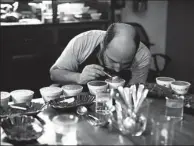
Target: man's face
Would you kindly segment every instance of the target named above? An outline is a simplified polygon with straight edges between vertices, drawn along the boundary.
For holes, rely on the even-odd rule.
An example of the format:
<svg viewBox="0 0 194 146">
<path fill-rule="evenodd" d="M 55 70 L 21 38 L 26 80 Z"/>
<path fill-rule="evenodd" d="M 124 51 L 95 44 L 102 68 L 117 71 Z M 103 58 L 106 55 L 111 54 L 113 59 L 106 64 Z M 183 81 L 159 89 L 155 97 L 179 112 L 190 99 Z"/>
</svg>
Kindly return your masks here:
<svg viewBox="0 0 194 146">
<path fill-rule="evenodd" d="M 126 39 L 126 37 L 117 37 L 112 40 L 107 47 L 103 55 L 104 57 L 104 63 L 105 67 L 116 72 L 120 72 L 121 70 L 125 70 L 130 68 L 132 64 L 133 59 L 135 55 L 135 47 L 134 42 Z"/>
</svg>

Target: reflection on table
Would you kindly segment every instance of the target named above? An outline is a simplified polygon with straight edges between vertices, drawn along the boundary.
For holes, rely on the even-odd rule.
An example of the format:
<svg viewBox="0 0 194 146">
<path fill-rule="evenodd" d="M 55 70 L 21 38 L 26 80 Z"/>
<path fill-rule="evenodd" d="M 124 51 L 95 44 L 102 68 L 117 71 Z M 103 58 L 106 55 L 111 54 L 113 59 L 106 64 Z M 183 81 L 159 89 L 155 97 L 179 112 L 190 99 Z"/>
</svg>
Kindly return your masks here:
<svg viewBox="0 0 194 146">
<path fill-rule="evenodd" d="M 133 136 L 123 135 L 116 130 L 110 125 L 103 127 L 98 127 L 90 125 L 87 121 L 85 117 L 76 115 L 80 118 L 79 119 L 74 130 L 76 132 L 69 131 L 68 133 L 64 131 L 63 135 L 55 132 L 56 130 L 52 121 L 53 117 L 64 114 L 68 114 L 71 112 L 60 112 L 50 107 L 46 108 L 43 112 L 39 113 L 38 116 L 45 121 L 44 132 L 42 136 L 35 142 L 32 144 L 44 144 L 53 145 L 60 144 L 87 145 L 87 144 L 92 145 L 137 145 L 141 144 L 145 145 L 159 145 L 157 144 L 164 145 L 166 141 L 174 145 L 175 144 L 179 144 L 183 145 L 187 144 L 191 145 L 194 144 L 193 138 L 194 132 L 194 126 L 193 128 L 194 121 L 194 117 L 190 115 L 184 114 L 184 117 L 182 121 L 175 121 L 173 125 L 170 126 L 170 122 L 166 121 L 160 122 L 160 127 L 157 127 L 156 121 L 159 121 L 159 119 L 165 112 L 165 100 L 159 99 L 154 99 L 150 107 L 150 113 L 146 130 L 142 135 L 138 137 Z M 1 137 L 1 142 L 6 142 L 11 143 L 6 138 L 4 132 Z M 33 102 L 43 103 L 44 102 L 42 98 L 34 99 Z M 75 110 L 72 110 L 71 114 L 76 114 Z M 90 108 L 92 109 L 93 104 Z M 161 127 L 162 124 L 162 129 Z"/>
</svg>

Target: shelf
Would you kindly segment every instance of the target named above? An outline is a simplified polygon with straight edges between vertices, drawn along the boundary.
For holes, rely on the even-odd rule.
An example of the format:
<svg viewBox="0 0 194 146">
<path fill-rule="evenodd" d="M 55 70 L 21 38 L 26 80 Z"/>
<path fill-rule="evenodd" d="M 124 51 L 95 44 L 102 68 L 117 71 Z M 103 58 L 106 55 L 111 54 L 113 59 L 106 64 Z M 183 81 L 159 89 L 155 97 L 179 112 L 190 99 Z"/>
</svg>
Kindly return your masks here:
<svg viewBox="0 0 194 146">
<path fill-rule="evenodd" d="M 83 20 L 71 21 L 67 21 L 59 23 L 48 23 L 32 24 L 27 24 L 15 22 L 8 22 L 10 23 L 6 22 L 2 22 L 1 21 L 0 26 L 4 27 L 19 26 L 25 26 L 23 27 L 28 26 L 46 26 L 59 25 L 57 26 L 68 24 L 72 24 L 70 25 L 77 24 L 82 24 L 97 23 L 109 23 L 109 20 L 104 20 L 102 19 L 98 20 L 94 20 L 90 19 L 88 20 Z"/>
</svg>

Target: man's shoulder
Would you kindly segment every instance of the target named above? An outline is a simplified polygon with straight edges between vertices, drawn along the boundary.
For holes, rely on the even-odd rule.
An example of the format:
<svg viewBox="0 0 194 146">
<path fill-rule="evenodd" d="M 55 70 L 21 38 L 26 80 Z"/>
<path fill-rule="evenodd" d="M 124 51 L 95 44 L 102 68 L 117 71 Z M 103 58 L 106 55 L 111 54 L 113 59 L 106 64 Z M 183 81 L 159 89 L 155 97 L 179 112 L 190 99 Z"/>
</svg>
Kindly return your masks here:
<svg viewBox="0 0 194 146">
<path fill-rule="evenodd" d="M 79 34 L 74 38 L 80 39 L 94 37 L 104 36 L 106 32 L 107 31 L 99 30 L 91 30 L 83 32 Z"/>
<path fill-rule="evenodd" d="M 72 43 L 75 45 L 82 46 L 88 47 L 89 45 L 89 49 L 91 47 L 95 47 L 96 44 L 98 44 L 103 41 L 103 39 L 105 35 L 106 31 L 100 30 L 88 30 L 90 31 L 86 31 L 79 34 L 72 39 Z"/>
<path fill-rule="evenodd" d="M 87 31 L 80 34 L 75 37 L 74 36 L 73 44 L 73 48 L 74 52 L 76 52 L 77 57 L 79 61 L 79 63 L 82 63 L 95 49 L 103 40 L 104 38 L 104 36 L 106 32 L 101 30 L 89 30 L 91 31 Z"/>
<path fill-rule="evenodd" d="M 150 64 L 151 60 L 151 54 L 150 50 L 146 47 L 146 45 L 141 42 L 140 43 L 140 44 L 135 57 L 135 64 L 138 66 L 145 66 L 149 64 Z"/>
<path fill-rule="evenodd" d="M 147 46 L 141 42 L 140 43 L 136 56 L 139 58 L 140 56 L 140 58 L 144 56 L 144 57 L 148 56 L 146 57 L 151 57 L 151 53 Z"/>
</svg>

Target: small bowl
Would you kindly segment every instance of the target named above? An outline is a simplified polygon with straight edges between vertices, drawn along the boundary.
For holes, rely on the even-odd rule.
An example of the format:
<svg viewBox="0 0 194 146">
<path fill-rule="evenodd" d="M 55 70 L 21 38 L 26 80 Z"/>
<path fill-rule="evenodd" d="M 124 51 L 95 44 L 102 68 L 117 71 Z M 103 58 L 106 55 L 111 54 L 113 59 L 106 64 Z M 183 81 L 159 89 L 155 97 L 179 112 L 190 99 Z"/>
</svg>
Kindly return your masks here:
<svg viewBox="0 0 194 146">
<path fill-rule="evenodd" d="M 156 83 L 159 85 L 169 88 L 170 88 L 170 86 L 171 82 L 175 81 L 175 79 L 170 77 L 157 77 L 156 79 Z"/>
<path fill-rule="evenodd" d="M 82 14 L 85 13 L 87 13 L 90 7 L 88 6 L 86 7 L 81 8 L 82 12 Z"/>
<path fill-rule="evenodd" d="M 63 91 L 65 96 L 75 96 L 82 92 L 83 90 L 83 86 L 74 84 L 70 84 L 72 85 L 66 85 L 62 86 Z"/>
<path fill-rule="evenodd" d="M 43 133 L 43 126 L 40 121 L 35 118 L 31 116 L 22 115 L 22 116 L 7 117 L 7 118 L 2 119 L 2 123 L 1 125 L 8 138 L 11 140 L 18 141 L 30 141 L 38 139 Z"/>
<path fill-rule="evenodd" d="M 7 108 L 8 107 L 8 103 L 11 96 L 10 93 L 2 91 L 0 93 L 0 98 L 1 96 L 0 100 L 1 98 L 0 106 L 4 108 Z"/>
<path fill-rule="evenodd" d="M 191 84 L 189 82 L 183 81 L 175 81 L 171 82 L 171 87 L 174 92 L 181 95 L 187 94 L 188 91 Z"/>
<path fill-rule="evenodd" d="M 59 87 L 54 87 L 50 86 L 48 87 L 44 87 L 39 90 L 41 94 L 41 95 L 45 102 L 47 102 L 54 99 L 60 98 L 60 97 L 62 94 L 63 90 Z"/>
<path fill-rule="evenodd" d="M 90 93 L 93 95 L 95 95 L 99 92 L 103 92 L 107 91 L 108 87 L 108 83 L 107 83 L 104 81 L 91 81 L 87 83 L 88 88 Z"/>
<path fill-rule="evenodd" d="M 26 89 L 17 89 L 19 90 L 15 90 L 10 93 L 14 103 L 27 103 L 31 102 L 32 99 L 34 95 L 34 91 Z"/>
<path fill-rule="evenodd" d="M 104 81 L 108 83 L 110 89 L 116 89 L 120 86 L 122 86 L 122 88 L 125 84 L 125 80 L 120 78 L 116 79 L 118 80 L 107 79 Z"/>
<path fill-rule="evenodd" d="M 91 13 L 90 15 L 92 19 L 96 20 L 100 19 L 100 18 L 102 14 L 103 13 Z"/>
</svg>

